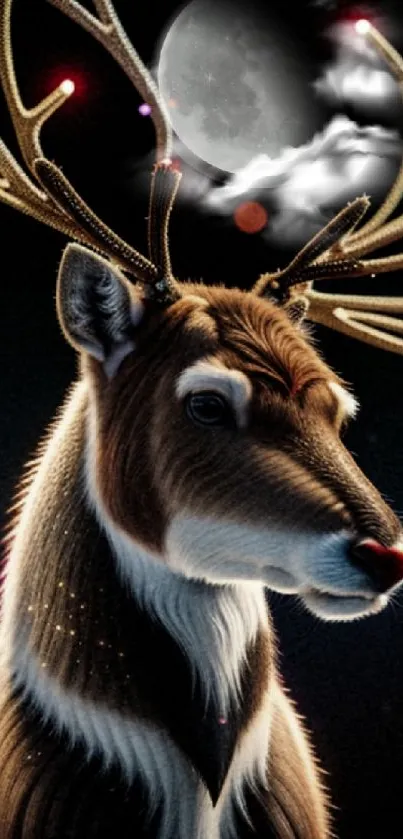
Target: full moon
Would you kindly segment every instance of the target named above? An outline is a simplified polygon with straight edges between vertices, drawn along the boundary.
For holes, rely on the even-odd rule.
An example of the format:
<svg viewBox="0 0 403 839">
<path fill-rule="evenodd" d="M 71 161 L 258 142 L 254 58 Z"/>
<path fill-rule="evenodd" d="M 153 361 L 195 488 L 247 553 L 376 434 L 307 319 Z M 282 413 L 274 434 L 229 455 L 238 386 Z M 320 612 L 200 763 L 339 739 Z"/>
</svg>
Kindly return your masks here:
<svg viewBox="0 0 403 839">
<path fill-rule="evenodd" d="M 227 172 L 236 172 L 258 154 L 277 155 L 284 146 L 297 146 L 306 140 L 318 124 L 318 109 L 303 60 L 294 44 L 276 24 L 249 7 L 247 12 L 236 3 L 220 2 L 216 0 L 193 0 L 176 17 L 167 32 L 161 46 L 157 71 L 159 87 L 169 111 L 173 129 L 191 153 L 217 168 Z"/>
</svg>

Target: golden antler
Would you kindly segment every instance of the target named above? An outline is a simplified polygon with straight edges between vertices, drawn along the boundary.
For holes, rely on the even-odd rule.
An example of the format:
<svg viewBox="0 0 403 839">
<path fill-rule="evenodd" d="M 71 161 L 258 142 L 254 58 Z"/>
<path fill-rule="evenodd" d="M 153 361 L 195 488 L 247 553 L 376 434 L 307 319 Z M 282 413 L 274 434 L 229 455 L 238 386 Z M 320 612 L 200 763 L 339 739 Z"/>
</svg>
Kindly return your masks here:
<svg viewBox="0 0 403 839">
<path fill-rule="evenodd" d="M 150 105 L 157 138 L 157 163 L 153 173 L 152 196 L 150 207 L 150 260 L 140 254 L 102 222 L 80 197 L 58 167 L 44 157 L 40 141 L 40 134 L 43 124 L 65 101 L 72 92 L 71 83 L 64 82 L 52 93 L 32 109 L 26 109 L 21 100 L 15 74 L 11 41 L 11 18 L 12 0 L 0 0 L 0 78 L 23 159 L 34 179 L 27 175 L 1 140 L 0 143 L 0 200 L 41 221 L 113 259 L 122 269 L 133 275 L 145 285 L 149 296 L 159 303 L 166 303 L 178 298 L 180 293 L 170 271 L 167 230 L 170 213 L 181 175 L 170 167 L 171 132 L 164 105 L 151 77 L 126 35 L 109 0 L 94 0 L 99 20 L 74 0 L 48 0 L 52 5 L 58 8 L 96 37 L 121 66 L 139 92 Z M 163 237 L 154 227 L 154 220 L 158 220 L 164 232 Z M 161 212 L 161 206 L 165 207 L 165 216 Z"/>
<path fill-rule="evenodd" d="M 301 294 L 309 300 L 309 319 L 383 349 L 403 354 L 403 326 L 403 320 L 388 314 L 403 314 L 403 297 L 393 298 L 379 296 L 327 294 L 312 289 L 312 283 L 322 279 L 357 277 L 392 271 L 403 268 L 403 253 L 382 258 L 362 259 L 365 254 L 375 251 L 403 237 L 403 215 L 385 224 L 403 196 L 403 161 L 393 186 L 381 206 L 365 225 L 355 231 L 356 226 L 368 209 L 370 202 L 366 197 L 358 198 L 338 213 L 296 256 L 286 268 L 275 273 L 261 275 L 253 290 L 260 295 L 271 294 L 281 301 Z M 358 21 L 357 31 L 369 38 L 385 59 L 396 78 L 403 95 L 403 59 L 385 38 L 368 21 Z"/>
<path fill-rule="evenodd" d="M 92 0 L 100 18 L 98 19 L 74 0 L 47 0 L 50 4 L 61 11 L 97 39 L 122 68 L 140 95 L 151 107 L 151 116 L 155 126 L 157 144 L 156 153 L 157 162 L 163 161 L 171 157 L 172 151 L 172 133 L 166 108 L 157 87 L 128 38 L 118 18 L 115 10 L 110 0 Z"/>
</svg>

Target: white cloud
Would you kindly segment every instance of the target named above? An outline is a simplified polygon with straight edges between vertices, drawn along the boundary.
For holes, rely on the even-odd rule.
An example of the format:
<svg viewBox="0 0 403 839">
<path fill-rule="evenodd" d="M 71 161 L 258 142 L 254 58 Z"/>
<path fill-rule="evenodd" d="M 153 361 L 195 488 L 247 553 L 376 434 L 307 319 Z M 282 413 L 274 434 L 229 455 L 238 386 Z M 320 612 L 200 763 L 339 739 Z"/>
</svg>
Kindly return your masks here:
<svg viewBox="0 0 403 839">
<path fill-rule="evenodd" d="M 298 148 L 285 148 L 276 159 L 262 153 L 252 159 L 249 164 L 230 177 L 224 186 L 212 188 L 207 192 L 202 203 L 206 209 L 231 215 L 240 202 L 254 197 L 270 210 L 269 223 L 263 234 L 269 241 L 279 241 L 292 245 L 301 245 L 322 226 L 349 200 L 364 193 L 377 197 L 384 193 L 395 174 L 402 149 L 402 142 L 398 132 L 378 126 L 361 127 L 344 115 L 334 117 L 321 133 L 316 134 L 311 141 Z"/>
<path fill-rule="evenodd" d="M 327 67 L 322 78 L 318 79 L 314 84 L 316 91 L 330 102 L 342 101 L 347 102 L 356 102 L 377 105 L 381 102 L 386 109 L 387 101 L 395 97 L 398 90 L 398 84 L 387 71 L 376 69 L 364 64 L 357 64 L 355 60 L 347 55 L 335 65 Z"/>
<path fill-rule="evenodd" d="M 350 24 L 338 24 L 331 29 L 329 34 L 336 44 L 336 52 L 335 59 L 325 67 L 322 76 L 313 84 L 315 91 L 331 104 L 351 103 L 357 106 L 374 107 L 378 110 L 382 108 L 386 112 L 392 102 L 397 102 L 399 97 L 399 88 L 397 80 L 392 76 L 381 62 L 379 55 L 363 36 L 358 35 L 354 27 Z"/>
</svg>

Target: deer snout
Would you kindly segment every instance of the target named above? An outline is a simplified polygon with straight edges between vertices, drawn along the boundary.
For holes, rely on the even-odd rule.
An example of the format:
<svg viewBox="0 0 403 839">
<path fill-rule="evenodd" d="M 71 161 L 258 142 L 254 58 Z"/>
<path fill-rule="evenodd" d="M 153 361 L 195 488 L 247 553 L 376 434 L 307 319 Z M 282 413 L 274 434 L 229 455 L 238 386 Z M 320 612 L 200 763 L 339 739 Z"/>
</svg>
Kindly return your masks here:
<svg viewBox="0 0 403 839">
<path fill-rule="evenodd" d="M 376 541 L 368 538 L 359 541 L 352 544 L 349 550 L 349 557 L 352 563 L 363 571 L 370 577 L 371 581 L 379 593 L 384 593 L 403 580 L 403 549 L 395 547 L 385 547 Z"/>
<path fill-rule="evenodd" d="M 352 530 L 357 534 L 366 534 L 364 539 L 357 539 L 356 545 L 369 541 L 380 546 L 397 545 L 401 532 L 401 523 L 393 511 L 386 503 L 379 492 L 363 473 L 353 458 L 340 441 L 330 440 L 323 432 L 322 439 L 316 434 L 312 436 L 309 453 L 305 447 L 304 453 L 305 463 L 318 479 L 322 485 L 326 485 L 343 504 L 345 515 L 349 517 Z"/>
</svg>

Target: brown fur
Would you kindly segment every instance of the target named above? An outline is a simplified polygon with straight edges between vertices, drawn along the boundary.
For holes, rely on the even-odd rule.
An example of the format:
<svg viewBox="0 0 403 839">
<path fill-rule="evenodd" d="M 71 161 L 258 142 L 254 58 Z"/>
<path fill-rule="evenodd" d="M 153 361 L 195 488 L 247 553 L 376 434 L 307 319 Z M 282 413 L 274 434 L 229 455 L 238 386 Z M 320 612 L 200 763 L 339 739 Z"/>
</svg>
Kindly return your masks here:
<svg viewBox="0 0 403 839">
<path fill-rule="evenodd" d="M 309 519 L 319 529 L 333 529 L 351 520 L 351 506 L 356 510 L 356 528 L 361 531 L 364 521 L 369 536 L 393 542 L 399 529 L 398 521 L 370 483 L 366 480 L 338 439 L 342 419 L 339 404 L 327 385 L 328 381 L 341 382 L 322 360 L 304 335 L 293 328 L 285 314 L 270 302 L 236 290 L 190 286 L 190 291 L 207 300 L 209 307 L 203 307 L 203 320 L 208 316 L 216 328 L 194 319 L 200 305 L 184 297 L 166 312 L 153 315 L 138 330 L 137 341 L 140 351 L 125 358 L 118 376 L 108 381 L 99 364 L 91 361 L 98 411 L 98 483 L 104 502 L 115 521 L 144 544 L 160 551 L 168 519 L 184 506 L 202 514 L 258 522 L 276 519 L 294 525 Z M 254 392 L 247 432 L 212 429 L 204 434 L 190 426 L 174 393 L 175 382 L 183 368 L 204 357 L 215 358 L 228 367 L 244 372 L 253 383 Z M 295 502 L 290 510 L 288 484 Z M 233 480 L 236 475 L 238 490 L 234 498 Z M 139 499 L 137 491 L 139 484 L 143 490 Z"/>
<path fill-rule="evenodd" d="M 136 719 L 152 720 L 162 725 L 196 767 L 215 801 L 220 794 L 235 750 L 255 724 L 269 684 L 273 724 L 268 770 L 268 788 L 247 802 L 257 836 L 287 839 L 329 839 L 327 801 L 303 728 L 277 682 L 275 648 L 270 628 L 262 628 L 245 652 L 240 706 L 231 705 L 227 737 L 218 723 L 214 703 L 202 714 L 202 696 L 191 695 L 189 663 L 169 634 L 137 606 L 118 575 L 111 549 L 86 499 L 85 470 L 87 435 L 95 433 L 95 479 L 100 500 L 117 527 L 164 560 L 164 543 L 168 524 L 182 511 L 226 521 L 305 528 L 325 532 L 347 526 L 390 545 L 400 531 L 397 519 L 355 464 L 338 437 L 344 413 L 327 383 L 340 381 L 317 354 L 306 334 L 293 326 L 284 312 L 268 301 L 240 291 L 189 284 L 183 287 L 184 297 L 165 310 L 149 306 L 141 323 L 127 336 L 137 347 L 124 358 L 116 374 L 109 378 L 102 363 L 83 352 L 81 359 L 81 382 L 75 386 L 61 415 L 70 417 L 57 448 L 53 444 L 53 428 L 21 483 L 7 545 L 11 550 L 20 530 L 32 483 L 48 448 L 52 453 L 46 476 L 33 498 L 29 522 L 24 524 L 25 543 L 19 558 L 16 611 L 29 635 L 30 648 L 46 671 L 63 687 Z M 90 810 L 93 790 L 104 800 L 110 775 L 99 775 L 76 749 L 68 758 L 55 733 L 44 728 L 14 693 L 11 674 L 5 674 L 2 694 L 0 801 L 5 813 L 4 839 L 50 839 L 66 824 L 74 839 L 103 838 L 105 825 L 117 819 L 123 805 L 121 797 L 106 805 L 105 823 Z M 247 427 L 199 429 L 191 424 L 175 391 L 177 379 L 189 365 L 206 358 L 244 374 L 254 386 Z M 126 796 L 134 825 L 140 808 L 134 787 Z M 205 583 L 189 579 L 192 596 L 197 597 Z M 59 791 L 73 780 L 75 792 L 70 798 Z M 28 768 L 25 761 L 35 746 L 38 760 Z M 74 823 L 69 821 L 72 802 L 78 808 Z M 250 835 L 244 824 L 239 833 L 240 839 Z M 139 290 L 128 287 L 134 304 Z"/>
</svg>

